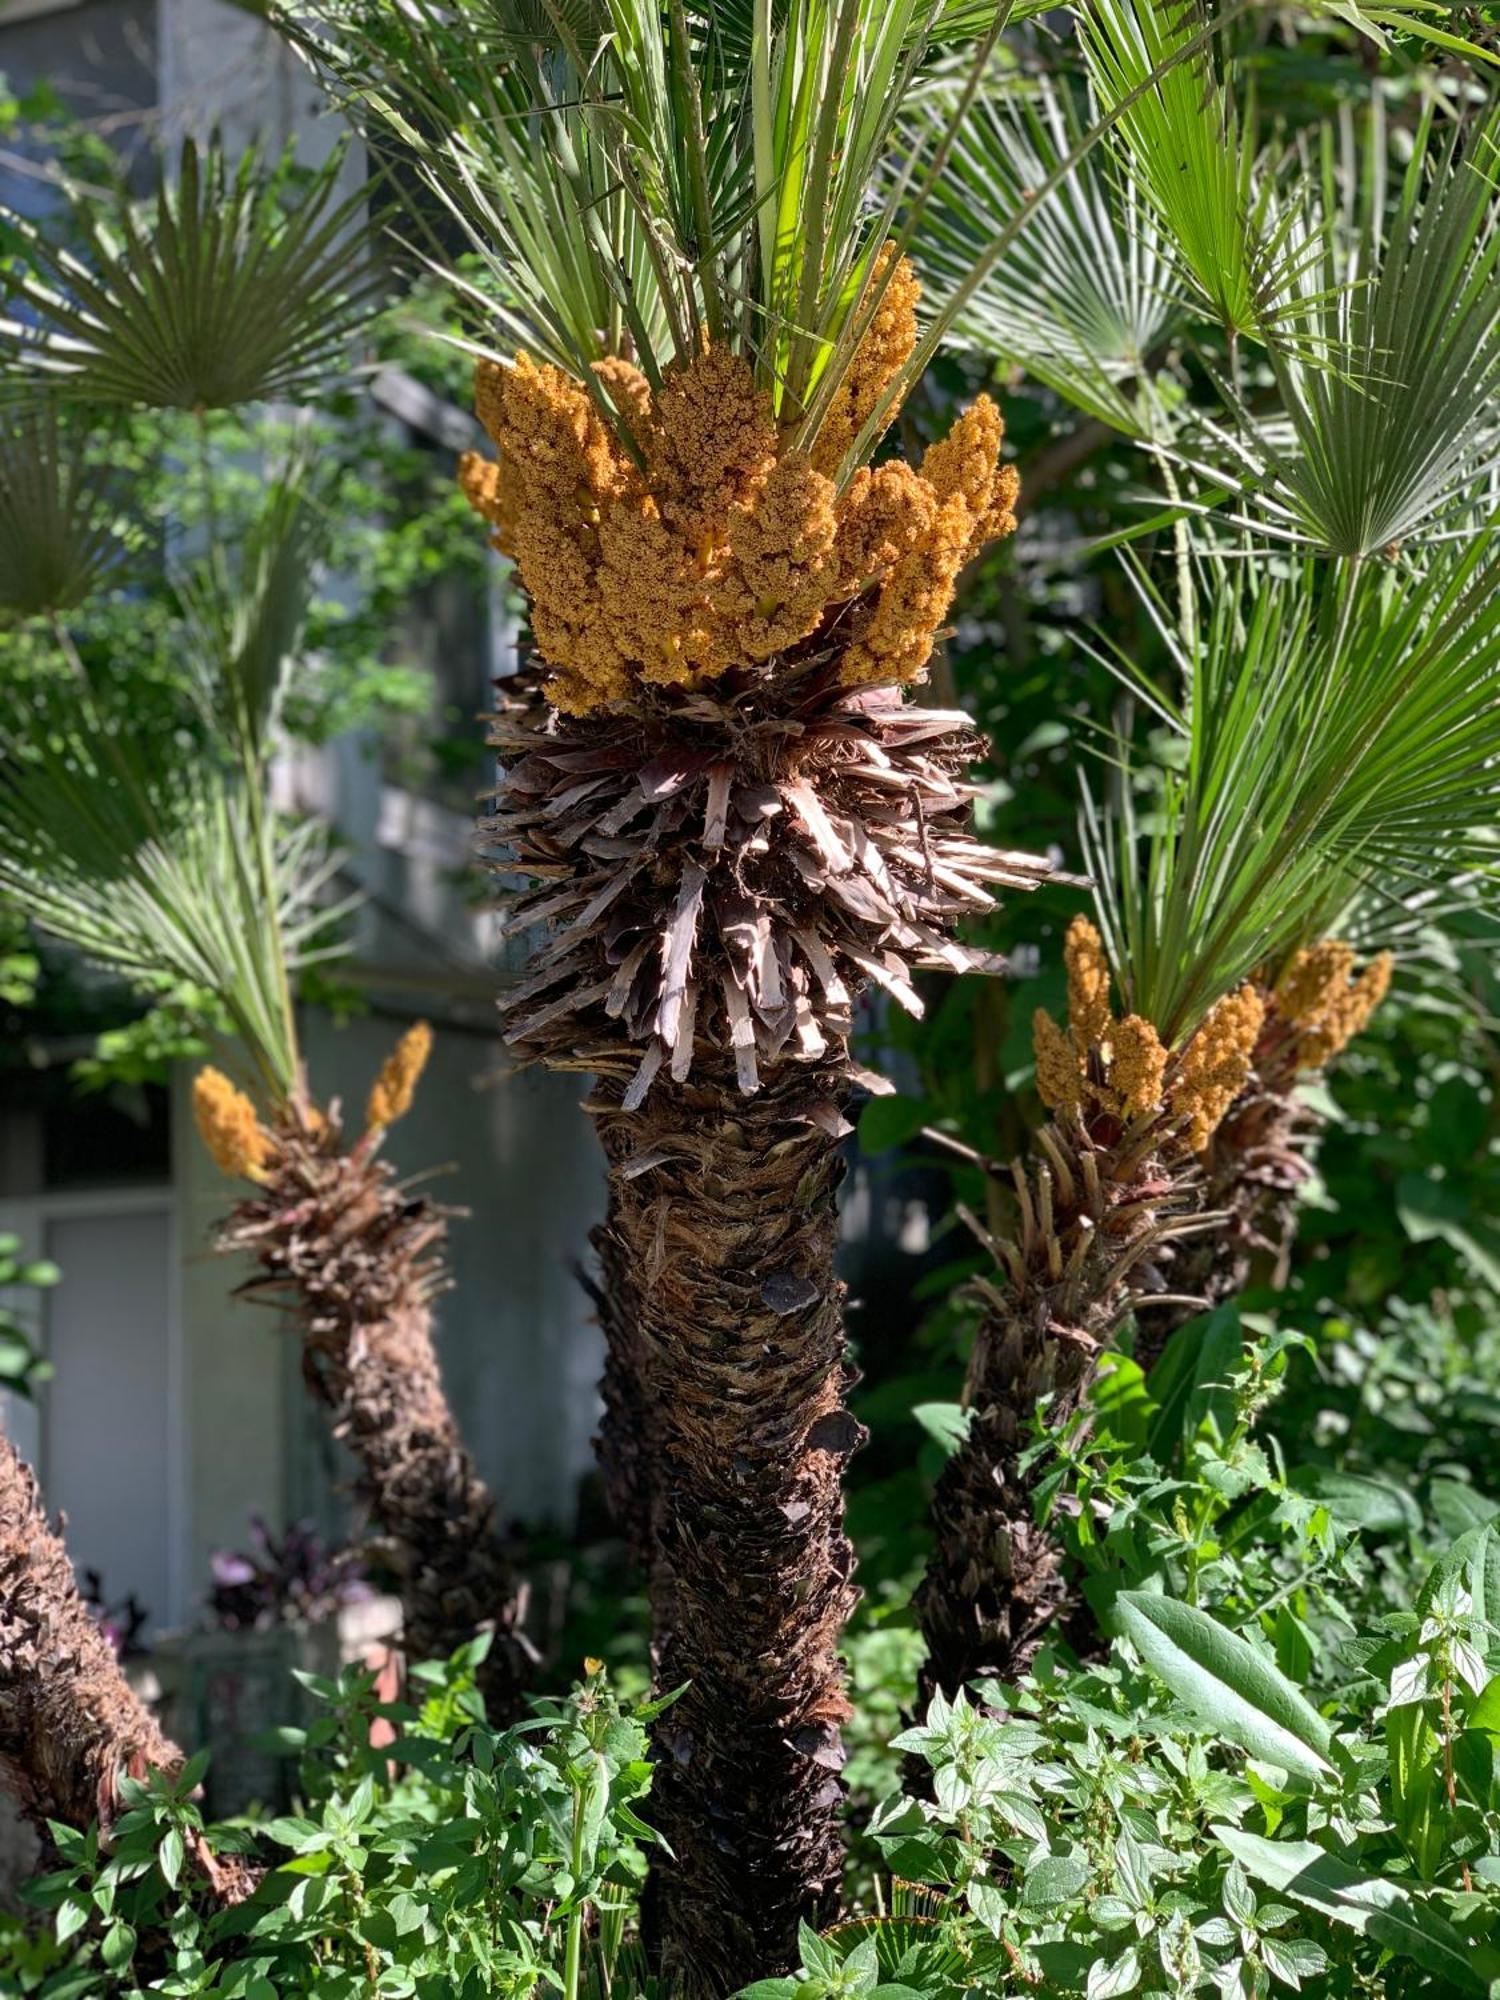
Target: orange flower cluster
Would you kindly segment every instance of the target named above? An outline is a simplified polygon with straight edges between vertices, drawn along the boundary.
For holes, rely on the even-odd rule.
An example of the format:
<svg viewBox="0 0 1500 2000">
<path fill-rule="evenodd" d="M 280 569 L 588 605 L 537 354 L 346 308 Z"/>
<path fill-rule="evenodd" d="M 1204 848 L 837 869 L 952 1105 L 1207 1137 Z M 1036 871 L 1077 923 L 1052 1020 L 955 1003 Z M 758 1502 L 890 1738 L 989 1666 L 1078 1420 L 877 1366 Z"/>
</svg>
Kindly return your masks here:
<svg viewBox="0 0 1500 2000">
<path fill-rule="evenodd" d="M 889 386 L 914 351 L 918 333 L 916 311 L 922 288 L 909 261 L 903 258 L 892 267 L 894 245 L 884 244 L 874 262 L 867 291 L 861 296 L 861 310 L 871 291 L 881 287 L 873 314 L 819 432 L 812 454 L 817 470 L 834 474 Z M 894 402 L 885 423 L 896 413 Z"/>
<path fill-rule="evenodd" d="M 1168 1055 L 1152 1023 L 1134 1013 L 1116 1022 L 1111 1009 L 1109 968 L 1100 933 L 1088 919 L 1079 915 L 1070 925 L 1064 948 L 1068 985 L 1068 1029 L 1061 1029 L 1042 1008 L 1036 1011 L 1033 1022 L 1039 1094 L 1051 1110 L 1075 1116 L 1087 1102 L 1126 1122 L 1160 1108 Z"/>
<path fill-rule="evenodd" d="M 1188 1120 L 1188 1144 L 1193 1152 L 1202 1152 L 1233 1102 L 1249 1080 L 1254 1048 L 1264 1020 L 1265 1004 L 1261 994 L 1249 983 L 1215 1003 L 1180 1057 L 1170 1095 L 1172 1113 Z"/>
<path fill-rule="evenodd" d="M 1298 1069 L 1315 1069 L 1324 1066 L 1361 1032 L 1389 989 L 1394 964 L 1390 951 L 1380 952 L 1355 976 L 1356 953 L 1351 945 L 1341 940 L 1326 940 L 1311 948 L 1297 952 L 1274 989 L 1278 1011 L 1298 1029 L 1295 1052 Z"/>
<path fill-rule="evenodd" d="M 366 1124 L 371 1129 L 387 1127 L 406 1114 L 412 1103 L 416 1087 L 429 1059 L 433 1040 L 432 1031 L 427 1022 L 419 1021 L 404 1033 L 378 1074 L 367 1099 Z"/>
<path fill-rule="evenodd" d="M 198 1130 L 212 1159 L 221 1172 L 230 1178 L 260 1180 L 271 1149 L 271 1140 L 261 1126 L 253 1102 L 214 1067 L 205 1067 L 194 1080 L 193 1111 Z"/>
<path fill-rule="evenodd" d="M 1068 1029 L 1061 1028 L 1040 1008 L 1033 1021 L 1039 1095 L 1052 1111 L 1073 1117 L 1089 1106 L 1127 1122 L 1165 1110 L 1185 1126 L 1187 1148 L 1200 1153 L 1249 1077 L 1252 1054 L 1264 1015 L 1264 1001 L 1249 984 L 1217 1002 L 1184 1050 L 1173 1057 L 1151 1022 L 1134 1013 L 1117 1022 L 1111 1008 L 1109 968 L 1100 933 L 1081 915 L 1070 926 L 1064 952 L 1068 978 Z"/>
<path fill-rule="evenodd" d="M 840 677 L 850 684 L 907 682 L 922 673 L 948 609 L 958 571 L 983 542 L 1014 529 L 1015 474 L 998 463 L 1003 424 L 994 403 L 982 396 L 926 454 L 919 471 L 900 463 L 858 471 L 841 496 L 830 474 L 915 341 L 915 281 L 902 266 L 890 283 L 812 455 L 787 444 L 743 356 L 711 346 L 669 372 L 659 395 L 623 360 L 601 364 L 598 379 L 640 451 L 637 465 L 582 383 L 523 355 L 509 368 L 480 364 L 475 407 L 499 453 L 498 464 L 469 453 L 459 471 L 465 494 L 496 531 L 496 545 L 514 558 L 531 602 L 533 639 L 554 674 L 548 691 L 556 707 L 574 715 L 628 699 L 639 684 L 699 688 L 733 669 L 759 668 L 816 634 L 832 610 L 854 604 L 840 624 Z"/>
</svg>

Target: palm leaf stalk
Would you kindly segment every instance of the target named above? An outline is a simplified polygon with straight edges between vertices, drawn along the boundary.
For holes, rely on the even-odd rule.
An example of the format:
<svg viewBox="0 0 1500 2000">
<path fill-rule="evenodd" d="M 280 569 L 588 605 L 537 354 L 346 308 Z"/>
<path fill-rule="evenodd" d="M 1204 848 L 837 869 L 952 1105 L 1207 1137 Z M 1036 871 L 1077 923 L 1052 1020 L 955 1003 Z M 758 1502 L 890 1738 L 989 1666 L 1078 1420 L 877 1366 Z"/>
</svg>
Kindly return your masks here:
<svg viewBox="0 0 1500 2000">
<path fill-rule="evenodd" d="M 1066 1426 L 1082 1402 L 1099 1358 L 1129 1314 L 1198 1306 L 1184 1282 L 1234 1273 L 1263 1188 L 1274 1199 L 1289 1173 L 1295 1075 L 1328 1059 L 1365 1021 L 1385 990 L 1390 964 L 1377 957 L 1354 978 L 1354 954 L 1327 934 L 1356 886 L 1433 879 L 1476 858 L 1494 811 L 1500 738 L 1500 623 L 1493 605 L 1500 564 L 1486 535 L 1410 568 L 1351 572 L 1344 601 L 1330 603 L 1317 565 L 1264 574 L 1252 556 L 1199 565 L 1197 612 L 1185 639 L 1149 585 L 1142 588 L 1187 697 L 1181 710 L 1122 665 L 1182 739 L 1182 762 L 1160 773 L 1149 820 L 1137 815 L 1131 751 L 1122 745 L 1119 806 L 1084 816 L 1100 927 L 1078 918 L 1068 938 L 1068 1024 L 1035 1017 L 1038 1091 L 1053 1117 L 1010 1177 L 1018 1222 L 1009 1237 L 983 1231 L 997 1268 L 979 1287 L 982 1317 L 965 1388 L 970 1427 L 939 1481 L 934 1508 L 935 1550 L 916 1602 L 930 1651 L 923 1688 L 952 1692 L 978 1674 L 1014 1679 L 1057 1626 L 1069 1593 L 1055 1541 L 1036 1517 L 1038 1403 L 1049 1433 Z"/>
<path fill-rule="evenodd" d="M 0 1432 L 0 1773 L 22 1810 L 46 1841 L 50 1822 L 84 1831 L 95 1825 L 106 1848 L 123 1807 L 121 1779 L 144 1779 L 153 1771 L 175 1777 L 184 1767 L 183 1752 L 165 1736 L 127 1680 L 107 1636 L 83 1600 L 63 1541 L 46 1516 L 34 1473 Z M 213 1899 L 228 1905 L 243 1900 L 255 1887 L 259 1871 L 233 1857 L 215 1857 L 204 1842 L 195 1841 L 192 1856 Z"/>
<path fill-rule="evenodd" d="M 118 971 L 148 996 L 166 991 L 193 996 L 208 1026 L 226 1032 L 242 1081 L 205 1069 L 193 1097 L 204 1140 L 226 1176 L 250 1184 L 219 1235 L 222 1249 L 248 1252 L 258 1270 L 245 1289 L 285 1304 L 301 1327 L 305 1380 L 358 1460 L 362 1495 L 400 1573 L 408 1651 L 414 1656 L 446 1656 L 488 1624 L 496 1636 L 479 1678 L 496 1715 L 514 1713 L 534 1659 L 521 1628 L 525 1599 L 441 1385 L 432 1328 L 433 1301 L 444 1287 L 444 1213 L 403 1185 L 381 1153 L 386 1130 L 409 1106 L 431 1036 L 423 1025 L 407 1034 L 373 1086 L 362 1131 L 348 1133 L 338 1104 L 317 1105 L 307 1085 L 297 1031 L 294 978 L 328 953 L 332 912 L 323 893 L 335 865 L 315 824 L 283 833 L 267 805 L 267 766 L 282 686 L 297 645 L 319 543 L 314 511 L 295 479 L 280 483 L 234 564 L 213 548 L 181 585 L 183 653 L 193 666 L 196 713 L 185 719 L 194 740 L 184 756 L 104 710 L 83 677 L 12 718 L 12 752 L 0 777 L 0 884 L 42 928 Z"/>
</svg>

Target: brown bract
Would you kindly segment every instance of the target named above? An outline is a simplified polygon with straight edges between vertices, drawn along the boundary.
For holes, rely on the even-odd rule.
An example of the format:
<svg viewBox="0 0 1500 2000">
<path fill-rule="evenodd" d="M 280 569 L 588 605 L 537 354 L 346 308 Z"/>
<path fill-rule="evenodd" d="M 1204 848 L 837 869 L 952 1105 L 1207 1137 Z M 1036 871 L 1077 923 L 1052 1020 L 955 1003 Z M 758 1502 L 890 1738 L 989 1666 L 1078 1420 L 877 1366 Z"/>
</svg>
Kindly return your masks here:
<svg viewBox="0 0 1500 2000">
<path fill-rule="evenodd" d="M 829 473 L 838 462 L 822 439 L 811 455 L 791 447 L 741 355 L 709 346 L 696 357 L 669 370 L 657 397 L 624 361 L 601 364 L 600 379 L 637 448 L 634 457 L 583 383 L 521 354 L 511 367 L 480 364 L 475 406 L 499 453 L 498 466 L 470 453 L 459 474 L 468 499 L 496 530 L 496 545 L 514 558 L 529 599 L 536 652 L 552 671 L 547 690 L 552 705 L 576 717 L 637 700 L 654 688 L 702 689 L 726 681 L 725 696 L 775 685 L 801 665 L 785 657 L 813 641 L 830 659 L 831 676 L 848 684 L 909 682 L 922 674 L 950 605 L 959 569 L 985 542 L 1014 530 L 1015 473 L 998 459 L 1004 427 L 994 403 L 982 395 L 920 466 L 860 470 L 841 494 Z M 877 316 L 822 438 L 852 437 L 910 345 L 898 300 Z"/>
<path fill-rule="evenodd" d="M 963 775 L 980 744 L 966 716 L 912 706 L 894 689 L 848 690 L 824 661 L 810 661 L 800 682 L 777 693 L 673 695 L 578 719 L 555 714 L 535 673 L 505 683 L 490 737 L 506 773 L 481 828 L 495 870 L 533 880 L 509 905 L 509 927 L 549 929 L 525 980 L 505 998 L 507 1039 L 524 1055 L 568 1068 L 597 1068 L 602 1052 L 638 1051 L 626 1105 L 638 1104 L 659 1072 L 684 1081 L 699 1043 L 732 1049 L 742 1091 L 755 1091 L 772 1065 L 842 1062 L 856 994 L 871 982 L 920 1012 L 912 975 L 920 968 L 996 969 L 997 960 L 953 941 L 955 925 L 990 908 L 995 888 L 1030 889 L 1053 874 L 1047 859 L 985 846 L 970 831 L 974 788 Z"/>
</svg>

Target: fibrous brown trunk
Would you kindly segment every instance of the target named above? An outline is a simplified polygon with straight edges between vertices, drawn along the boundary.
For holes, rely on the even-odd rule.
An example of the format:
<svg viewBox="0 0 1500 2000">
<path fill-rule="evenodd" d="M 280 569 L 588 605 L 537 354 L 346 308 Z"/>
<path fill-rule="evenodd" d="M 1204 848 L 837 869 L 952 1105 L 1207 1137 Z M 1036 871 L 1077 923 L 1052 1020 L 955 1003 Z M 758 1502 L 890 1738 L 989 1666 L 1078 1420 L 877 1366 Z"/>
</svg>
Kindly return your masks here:
<svg viewBox="0 0 1500 2000">
<path fill-rule="evenodd" d="M 477 1677 L 492 1721 L 513 1719 L 536 1657 L 521 1628 L 527 1604 L 494 1519 L 494 1505 L 462 1442 L 442 1384 L 433 1336 L 432 1299 L 448 1284 L 442 1254 L 446 1225 L 443 1212 L 405 1188 L 379 1154 L 376 1130 L 344 1152 L 335 1120 L 304 1105 L 292 1105 L 276 1131 L 260 1194 L 237 1207 L 221 1235 L 222 1247 L 248 1253 L 260 1268 L 244 1289 L 291 1306 L 302 1328 L 304 1378 L 359 1463 L 361 1492 L 400 1572 L 406 1650 L 411 1659 L 444 1658 L 488 1627 L 493 1643 Z"/>
<path fill-rule="evenodd" d="M 82 1600 L 64 1544 L 48 1523 L 34 1475 L 7 1438 L 0 1434 L 0 1768 L 23 1810 L 44 1835 L 49 1818 L 81 1830 L 97 1819 L 106 1837 L 119 1809 L 120 1775 L 141 1778 L 153 1767 L 174 1773 L 184 1761 L 126 1680 L 112 1646 Z"/>
<path fill-rule="evenodd" d="M 185 1759 L 126 1680 L 113 1648 L 81 1597 L 65 1545 L 48 1521 L 34 1474 L 0 1432 L 0 1773 L 25 1814 L 46 1841 L 51 1820 L 84 1832 L 97 1821 L 106 1848 L 119 1810 L 121 1777 L 144 1778 L 153 1768 L 175 1776 Z M 225 1905 L 242 1901 L 255 1887 L 261 1871 L 238 1856 L 216 1857 L 200 1837 L 193 1842 L 192 1859 L 212 1898 Z"/>
<path fill-rule="evenodd" d="M 836 1909 L 840 1876 L 841 1722 L 848 1712 L 837 1642 L 856 1597 L 841 1494 L 843 1465 L 864 1435 L 843 1404 L 850 1376 L 835 1259 L 841 1151 L 832 1131 L 846 1086 L 836 1072 L 777 1070 L 751 1100 L 740 1095 L 732 1066 L 703 1062 L 689 1082 L 653 1092 L 639 1110 L 622 1111 L 619 1089 L 606 1086 L 591 1105 L 610 1162 L 615 1224 L 635 1271 L 644 1384 L 655 1414 L 655 1534 L 661 1557 L 651 1576 L 662 1688 L 686 1690 L 658 1721 L 654 1818 L 673 1850 L 660 1881 L 667 1990 L 680 1995 L 719 1995 L 796 1963 L 798 1922 L 824 1922 Z"/>
<path fill-rule="evenodd" d="M 637 1324 L 635 1249 L 622 1230 L 618 1201 L 612 1192 L 604 1220 L 591 1231 L 590 1240 L 597 1263 L 598 1278 L 585 1280 L 604 1340 L 605 1357 L 600 1389 L 603 1410 L 595 1443 L 608 1509 L 626 1544 L 631 1562 L 644 1571 L 650 1562 L 654 1449 L 650 1440 L 651 1406 L 645 1384 L 643 1358 Z"/>
</svg>

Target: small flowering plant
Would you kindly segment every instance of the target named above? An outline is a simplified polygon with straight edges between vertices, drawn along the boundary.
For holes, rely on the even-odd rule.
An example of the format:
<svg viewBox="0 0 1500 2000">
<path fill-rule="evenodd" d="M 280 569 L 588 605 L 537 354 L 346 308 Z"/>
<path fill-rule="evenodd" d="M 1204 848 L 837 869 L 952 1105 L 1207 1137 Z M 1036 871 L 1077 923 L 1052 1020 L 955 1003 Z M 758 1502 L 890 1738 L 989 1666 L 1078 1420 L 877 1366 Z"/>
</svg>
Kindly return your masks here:
<svg viewBox="0 0 1500 2000">
<path fill-rule="evenodd" d="M 263 1630 L 286 1623 L 315 1624 L 324 1622 L 342 1606 L 370 1596 L 370 1588 L 357 1552 L 330 1548 L 309 1521 L 297 1522 L 278 1536 L 260 1513 L 250 1516 L 251 1542 L 246 1551 L 222 1550 L 213 1553 L 208 1610 L 214 1622 L 226 1631 Z"/>
</svg>

